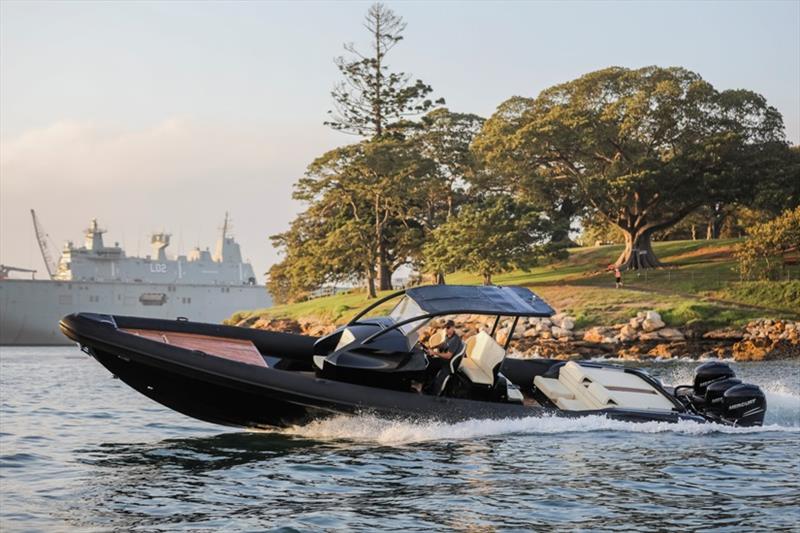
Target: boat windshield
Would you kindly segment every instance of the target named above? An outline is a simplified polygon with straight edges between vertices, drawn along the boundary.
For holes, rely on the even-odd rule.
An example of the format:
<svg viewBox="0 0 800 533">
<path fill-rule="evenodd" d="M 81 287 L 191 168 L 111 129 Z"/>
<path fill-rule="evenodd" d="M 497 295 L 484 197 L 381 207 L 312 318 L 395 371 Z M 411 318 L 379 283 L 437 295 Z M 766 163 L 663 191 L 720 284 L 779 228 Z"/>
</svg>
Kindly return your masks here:
<svg viewBox="0 0 800 533">
<path fill-rule="evenodd" d="M 424 317 L 427 313 L 421 309 L 419 305 L 410 297 L 404 296 L 397 304 L 390 313 L 389 316 L 397 323 L 417 317 Z M 430 318 L 420 318 L 420 320 L 403 325 L 398 328 L 403 334 L 408 335 L 422 327 L 430 321 Z"/>
</svg>

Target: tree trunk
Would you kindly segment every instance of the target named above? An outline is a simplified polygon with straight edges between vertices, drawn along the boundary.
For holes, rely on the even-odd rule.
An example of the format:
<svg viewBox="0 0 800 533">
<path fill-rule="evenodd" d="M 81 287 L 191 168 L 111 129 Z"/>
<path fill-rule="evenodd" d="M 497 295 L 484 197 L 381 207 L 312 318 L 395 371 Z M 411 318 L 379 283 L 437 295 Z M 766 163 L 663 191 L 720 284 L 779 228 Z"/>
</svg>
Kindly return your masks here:
<svg viewBox="0 0 800 533">
<path fill-rule="evenodd" d="M 720 236 L 725 216 L 716 214 L 711 217 L 708 224 L 707 235 L 707 240 L 718 239 L 720 238 Z"/>
<path fill-rule="evenodd" d="M 375 240 L 377 251 L 377 266 L 378 286 L 379 290 L 392 290 L 391 279 L 391 270 L 388 265 L 387 251 L 383 224 L 381 220 L 381 214 L 380 203 L 381 199 L 380 195 L 376 195 L 374 202 L 375 230 Z"/>
<path fill-rule="evenodd" d="M 651 241 L 652 231 L 648 230 L 628 231 L 623 230 L 625 235 L 625 249 L 614 264 L 622 270 L 634 270 L 660 267 L 664 265 L 658 260 L 653 251 Z"/>
<path fill-rule="evenodd" d="M 376 298 L 377 296 L 376 289 L 375 285 L 374 272 L 372 268 L 368 268 L 366 272 L 368 294 L 368 298 Z"/>
<path fill-rule="evenodd" d="M 487 286 L 492 285 L 492 276 L 491 272 L 483 272 L 483 285 Z"/>
<path fill-rule="evenodd" d="M 696 224 L 692 224 L 691 227 L 691 239 L 694 241 L 698 240 L 697 239 L 697 228 Z"/>
<path fill-rule="evenodd" d="M 381 242 L 378 248 L 378 263 L 377 267 L 378 273 L 378 290 L 392 290 L 391 276 L 392 272 L 388 264 L 386 248 L 385 247 L 385 243 Z"/>
<path fill-rule="evenodd" d="M 436 284 L 441 285 L 445 285 L 446 283 L 445 276 L 443 272 L 441 271 L 437 271 L 436 274 Z"/>
<path fill-rule="evenodd" d="M 571 200 L 567 198 L 563 200 L 559 208 L 553 211 L 550 215 L 554 224 L 554 228 L 551 234 L 551 242 L 555 244 L 562 244 L 566 246 L 573 246 L 576 244 L 569 238 L 569 232 L 572 221 L 575 215 L 576 208 Z"/>
</svg>

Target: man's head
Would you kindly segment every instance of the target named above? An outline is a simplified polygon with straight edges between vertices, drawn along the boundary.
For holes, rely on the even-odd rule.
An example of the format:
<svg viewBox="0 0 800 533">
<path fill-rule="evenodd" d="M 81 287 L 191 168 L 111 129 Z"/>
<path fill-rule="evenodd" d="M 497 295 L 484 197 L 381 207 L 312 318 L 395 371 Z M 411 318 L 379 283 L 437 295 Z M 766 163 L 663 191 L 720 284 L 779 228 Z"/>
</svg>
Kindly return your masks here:
<svg viewBox="0 0 800 533">
<path fill-rule="evenodd" d="M 445 325 L 446 333 L 449 337 L 455 333 L 455 324 L 453 320 L 448 320 Z"/>
</svg>

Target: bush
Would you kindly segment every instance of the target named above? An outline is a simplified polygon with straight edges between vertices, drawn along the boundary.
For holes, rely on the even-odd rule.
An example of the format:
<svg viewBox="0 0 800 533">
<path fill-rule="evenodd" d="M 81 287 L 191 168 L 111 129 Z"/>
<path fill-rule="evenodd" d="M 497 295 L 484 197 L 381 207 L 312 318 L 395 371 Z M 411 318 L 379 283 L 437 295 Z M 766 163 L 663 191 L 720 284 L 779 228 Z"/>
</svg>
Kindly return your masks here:
<svg viewBox="0 0 800 533">
<path fill-rule="evenodd" d="M 767 222 L 748 227 L 748 237 L 737 248 L 736 253 L 742 277 L 746 279 L 757 279 L 764 280 L 778 278 L 783 272 L 788 254 L 797 253 L 800 242 L 800 206 L 792 210 L 788 210 L 776 218 Z"/>
</svg>

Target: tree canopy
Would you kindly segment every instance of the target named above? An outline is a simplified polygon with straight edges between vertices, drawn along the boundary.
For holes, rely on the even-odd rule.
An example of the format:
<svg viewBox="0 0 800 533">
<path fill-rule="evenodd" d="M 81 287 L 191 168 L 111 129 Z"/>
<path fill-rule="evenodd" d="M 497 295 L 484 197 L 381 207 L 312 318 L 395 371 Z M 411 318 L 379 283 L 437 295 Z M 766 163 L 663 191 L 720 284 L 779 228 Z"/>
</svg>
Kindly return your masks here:
<svg viewBox="0 0 800 533">
<path fill-rule="evenodd" d="M 792 210 L 787 210 L 779 216 L 773 219 L 753 226 L 748 229 L 748 237 L 737 248 L 736 256 L 739 260 L 742 276 L 747 279 L 768 279 L 780 275 L 787 255 L 793 253 L 797 255 L 800 250 L 800 206 Z"/>
<path fill-rule="evenodd" d="M 380 137 L 390 134 L 401 134 L 410 124 L 408 119 L 419 115 L 439 104 L 444 104 L 443 98 L 435 101 L 428 97 L 434 89 L 419 79 L 412 81 L 410 75 L 403 72 L 391 72 L 386 62 L 386 56 L 402 39 L 406 25 L 402 18 L 389 8 L 380 3 L 375 3 L 368 9 L 363 25 L 370 35 L 371 43 L 371 53 L 362 53 L 351 42 L 345 45 L 346 51 L 350 53 L 350 58 L 338 57 L 335 62 L 344 80 L 335 86 L 331 94 L 336 109 L 329 111 L 330 120 L 324 123 L 336 130 L 364 137 Z"/>
<path fill-rule="evenodd" d="M 650 246 L 652 233 L 674 225 L 700 206 L 739 199 L 752 194 L 754 185 L 776 173 L 775 167 L 764 164 L 774 152 L 786 149 L 781 115 L 758 94 L 743 90 L 717 91 L 697 74 L 682 68 L 649 67 L 633 70 L 613 66 L 545 90 L 536 99 L 508 101 L 513 111 L 500 110 L 514 120 L 493 116 L 486 125 L 501 121 L 502 139 L 491 147 L 490 157 L 503 162 L 509 174 L 517 167 L 519 176 L 529 176 L 541 171 L 553 183 L 563 182 L 581 204 L 621 229 L 625 236 L 626 248 L 616 264 L 629 268 L 651 267 L 660 265 Z"/>
<path fill-rule="evenodd" d="M 516 268 L 527 269 L 535 265 L 542 252 L 539 246 L 543 241 L 549 227 L 538 211 L 516 201 L 508 195 L 492 195 L 477 202 L 464 206 L 457 217 L 452 218 L 436 229 L 424 249 L 429 264 L 440 271 L 449 272 L 462 269 L 478 273 L 482 276 L 485 285 L 492 284 L 492 275 Z"/>
</svg>

